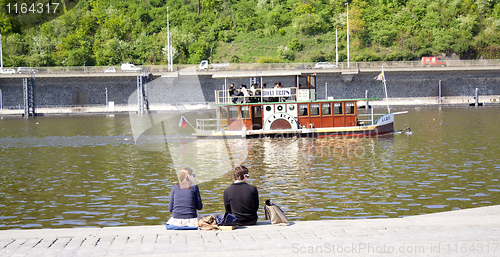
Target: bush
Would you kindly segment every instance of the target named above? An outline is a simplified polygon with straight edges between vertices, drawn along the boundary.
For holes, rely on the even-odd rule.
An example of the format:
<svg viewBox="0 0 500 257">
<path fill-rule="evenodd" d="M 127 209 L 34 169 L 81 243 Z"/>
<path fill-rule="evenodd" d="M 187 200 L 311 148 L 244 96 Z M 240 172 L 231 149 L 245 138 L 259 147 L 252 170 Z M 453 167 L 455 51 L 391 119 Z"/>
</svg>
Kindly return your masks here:
<svg viewBox="0 0 500 257">
<path fill-rule="evenodd" d="M 240 57 L 239 57 L 236 55 L 232 55 L 230 58 L 230 62 L 233 63 L 240 63 L 241 61 Z"/>
<path fill-rule="evenodd" d="M 325 57 L 324 53 L 321 51 L 316 51 L 312 53 L 310 57 L 311 62 L 322 62 L 326 60 Z"/>
<path fill-rule="evenodd" d="M 231 34 L 231 33 L 226 30 L 221 30 L 223 31 L 219 31 L 218 35 L 218 39 L 225 42 L 229 42 L 233 40 L 233 38 Z"/>
<path fill-rule="evenodd" d="M 259 29 L 254 32 L 255 33 L 255 37 L 258 38 L 262 38 L 264 37 L 264 33 L 263 30 Z"/>
<path fill-rule="evenodd" d="M 321 17 L 315 14 L 310 14 L 308 13 L 303 15 L 295 20 L 295 25 L 299 30 L 302 33 L 308 35 L 313 35 L 321 31 L 323 24 Z"/>
<path fill-rule="evenodd" d="M 408 61 L 412 60 L 416 57 L 413 53 L 409 51 L 405 51 L 401 52 L 402 51 L 398 51 L 396 52 L 392 52 L 392 53 L 388 55 L 388 60 L 393 61 Z"/>
<path fill-rule="evenodd" d="M 455 44 L 453 45 L 452 46 L 453 51 L 458 55 L 463 56 L 470 54 L 472 50 L 472 46 L 469 40 L 465 39 L 462 38 L 455 41 Z"/>
<path fill-rule="evenodd" d="M 380 57 L 374 53 L 370 51 L 365 51 L 354 55 L 353 54 L 352 61 L 379 61 L 380 59 Z"/>
<path fill-rule="evenodd" d="M 278 28 L 274 25 L 271 25 L 271 26 L 264 29 L 264 35 L 267 37 L 269 37 L 277 33 L 278 32 Z"/>
<path fill-rule="evenodd" d="M 277 50 L 278 54 L 280 58 L 281 59 L 285 61 L 293 61 L 295 58 L 293 51 L 292 51 L 286 46 L 284 46 L 280 45 Z"/>
<path fill-rule="evenodd" d="M 289 43 L 288 47 L 293 51 L 301 51 L 303 49 L 303 45 L 297 38 L 293 38 L 295 39 L 292 39 Z"/>
</svg>

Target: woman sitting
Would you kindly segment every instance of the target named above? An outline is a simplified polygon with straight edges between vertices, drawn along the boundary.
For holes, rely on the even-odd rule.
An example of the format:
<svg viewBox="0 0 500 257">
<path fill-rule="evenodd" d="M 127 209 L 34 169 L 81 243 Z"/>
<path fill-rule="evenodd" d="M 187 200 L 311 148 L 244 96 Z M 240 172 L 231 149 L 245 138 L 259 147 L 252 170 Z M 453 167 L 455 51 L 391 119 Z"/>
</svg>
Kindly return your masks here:
<svg viewBox="0 0 500 257">
<path fill-rule="evenodd" d="M 173 213 L 172 217 L 167 222 L 167 229 L 197 229 L 199 218 L 197 214 L 197 210 L 201 210 L 203 206 L 198 186 L 194 182 L 195 175 L 191 168 L 182 168 L 178 174 L 179 184 L 177 184 L 172 188 L 169 205 L 169 211 Z"/>
</svg>

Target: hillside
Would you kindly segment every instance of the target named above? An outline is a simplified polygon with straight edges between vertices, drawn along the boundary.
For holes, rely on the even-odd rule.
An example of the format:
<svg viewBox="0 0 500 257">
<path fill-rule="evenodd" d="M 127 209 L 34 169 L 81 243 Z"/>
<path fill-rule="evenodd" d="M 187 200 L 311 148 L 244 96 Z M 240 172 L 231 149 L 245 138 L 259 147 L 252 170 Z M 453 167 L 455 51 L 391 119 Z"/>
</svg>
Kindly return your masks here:
<svg viewBox="0 0 500 257">
<path fill-rule="evenodd" d="M 1 0 L 0 29 L 2 36 L 4 66 L 74 66 L 91 65 L 108 66 L 128 61 L 137 64 L 165 64 L 167 60 L 165 47 L 167 40 L 167 6 L 169 6 L 170 31 L 173 35 L 174 53 L 174 64 L 199 63 L 203 58 L 216 62 L 312 62 L 324 60 L 335 61 L 335 29 L 338 29 L 339 61 L 346 61 L 346 27 L 347 15 L 345 2 L 334 0 L 251 0 L 247 1 L 225 0 L 99 0 L 61 1 L 63 7 L 58 14 L 29 15 L 15 15 L 7 11 L 7 4 L 15 1 Z M 355 0 L 349 1 L 350 61 L 415 60 L 422 56 L 437 55 L 455 56 L 462 59 L 500 59 L 500 0 Z"/>
</svg>

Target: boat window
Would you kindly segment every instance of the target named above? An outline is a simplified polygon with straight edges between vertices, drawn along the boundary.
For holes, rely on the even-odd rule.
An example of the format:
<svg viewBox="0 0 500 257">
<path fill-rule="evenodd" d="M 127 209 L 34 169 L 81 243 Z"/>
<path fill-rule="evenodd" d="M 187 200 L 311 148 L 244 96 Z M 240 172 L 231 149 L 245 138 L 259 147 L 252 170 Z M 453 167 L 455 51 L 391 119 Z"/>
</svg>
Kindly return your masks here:
<svg viewBox="0 0 500 257">
<path fill-rule="evenodd" d="M 261 106 L 254 106 L 253 109 L 254 117 L 262 117 L 262 110 Z"/>
<path fill-rule="evenodd" d="M 299 76 L 299 88 L 308 88 L 308 81 L 306 76 Z"/>
<path fill-rule="evenodd" d="M 227 107 L 220 107 L 220 119 L 227 119 Z"/>
<path fill-rule="evenodd" d="M 241 106 L 242 119 L 243 118 L 250 118 L 250 111 L 249 106 Z"/>
<path fill-rule="evenodd" d="M 339 115 L 343 114 L 343 112 L 342 103 L 334 103 L 334 114 L 337 114 L 335 115 L 339 114 Z"/>
<path fill-rule="evenodd" d="M 314 76 L 310 76 L 310 88 L 315 88 L 316 84 L 316 77 Z"/>
<path fill-rule="evenodd" d="M 346 114 L 353 114 L 355 113 L 354 102 L 346 102 L 345 105 L 346 110 Z"/>
<path fill-rule="evenodd" d="M 308 116 L 308 105 L 306 104 L 299 104 L 299 116 Z"/>
<path fill-rule="evenodd" d="M 311 116 L 313 115 L 317 115 L 321 114 L 319 112 L 319 104 L 311 104 L 310 109 Z"/>
<path fill-rule="evenodd" d="M 330 115 L 331 113 L 330 103 L 322 103 L 322 115 Z"/>
<path fill-rule="evenodd" d="M 236 106 L 230 106 L 229 109 L 229 117 L 230 119 L 234 119 L 238 118 L 238 107 Z"/>
</svg>

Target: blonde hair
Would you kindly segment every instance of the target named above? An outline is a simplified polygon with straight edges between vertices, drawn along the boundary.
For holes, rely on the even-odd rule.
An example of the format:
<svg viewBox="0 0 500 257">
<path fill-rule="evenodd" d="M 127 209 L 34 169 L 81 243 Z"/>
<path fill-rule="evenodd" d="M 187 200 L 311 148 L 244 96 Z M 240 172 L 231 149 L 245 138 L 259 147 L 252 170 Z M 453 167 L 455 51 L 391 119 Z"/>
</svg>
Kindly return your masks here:
<svg viewBox="0 0 500 257">
<path fill-rule="evenodd" d="M 190 168 L 186 167 L 186 168 L 181 169 L 178 176 L 179 178 L 179 185 L 181 189 L 188 188 L 188 189 L 190 188 L 192 183 L 188 180 L 188 176 L 191 174 L 193 174 L 193 170 Z"/>
</svg>

